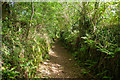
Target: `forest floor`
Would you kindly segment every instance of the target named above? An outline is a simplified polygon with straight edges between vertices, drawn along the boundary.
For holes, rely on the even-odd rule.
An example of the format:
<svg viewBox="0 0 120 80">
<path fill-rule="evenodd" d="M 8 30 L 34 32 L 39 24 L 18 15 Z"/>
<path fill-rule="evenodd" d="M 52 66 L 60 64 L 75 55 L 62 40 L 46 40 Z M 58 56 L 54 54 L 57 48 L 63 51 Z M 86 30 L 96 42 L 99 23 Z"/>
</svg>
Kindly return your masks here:
<svg viewBox="0 0 120 80">
<path fill-rule="evenodd" d="M 81 71 L 82 69 L 84 69 L 79 66 L 75 64 L 76 62 L 73 57 L 71 53 L 70 53 L 63 47 L 62 47 L 60 42 L 58 41 L 56 41 L 53 46 L 51 50 L 50 51 L 50 55 L 49 53 L 50 58 L 49 60 L 43 61 L 41 65 L 39 66 L 37 76 L 39 76 L 41 78 L 81 78 L 83 77 Z"/>
</svg>

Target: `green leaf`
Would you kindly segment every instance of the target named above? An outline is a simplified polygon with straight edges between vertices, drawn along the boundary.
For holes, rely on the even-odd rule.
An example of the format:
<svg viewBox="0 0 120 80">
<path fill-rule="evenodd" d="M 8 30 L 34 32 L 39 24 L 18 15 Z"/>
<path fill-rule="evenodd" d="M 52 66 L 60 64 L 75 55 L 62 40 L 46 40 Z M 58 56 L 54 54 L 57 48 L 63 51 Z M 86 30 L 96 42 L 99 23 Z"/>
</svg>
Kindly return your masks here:
<svg viewBox="0 0 120 80">
<path fill-rule="evenodd" d="M 119 47 L 115 49 L 115 53 L 120 52 L 120 47 Z"/>
<path fill-rule="evenodd" d="M 105 76 L 102 78 L 109 79 L 107 78 L 111 79 L 113 77 Z"/>
<path fill-rule="evenodd" d="M 12 71 L 17 68 L 15 67 L 14 67 L 9 71 Z"/>
<path fill-rule="evenodd" d="M 3 70 L 5 70 L 5 67 L 2 67 Z"/>
<path fill-rule="evenodd" d="M 10 76 L 10 78 L 15 79 L 15 77 Z"/>
<path fill-rule="evenodd" d="M 13 73 L 17 73 L 16 74 L 21 72 L 16 71 Z"/>
<path fill-rule="evenodd" d="M 6 55 L 10 55 L 10 52 L 9 54 L 6 50 L 5 53 Z"/>
</svg>

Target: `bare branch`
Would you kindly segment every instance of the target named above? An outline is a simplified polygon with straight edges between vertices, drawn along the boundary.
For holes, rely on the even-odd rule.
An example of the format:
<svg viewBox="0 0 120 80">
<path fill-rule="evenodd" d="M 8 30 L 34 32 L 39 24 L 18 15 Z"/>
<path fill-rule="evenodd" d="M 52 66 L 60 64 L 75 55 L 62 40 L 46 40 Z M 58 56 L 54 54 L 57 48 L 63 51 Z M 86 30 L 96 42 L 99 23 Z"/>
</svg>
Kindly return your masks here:
<svg viewBox="0 0 120 80">
<path fill-rule="evenodd" d="M 33 17 L 34 9 L 33 4 L 33 0 L 31 0 L 31 4 L 32 12 L 30 20 L 31 21 Z M 30 25 L 31 27 L 31 23 L 30 21 Z"/>
</svg>

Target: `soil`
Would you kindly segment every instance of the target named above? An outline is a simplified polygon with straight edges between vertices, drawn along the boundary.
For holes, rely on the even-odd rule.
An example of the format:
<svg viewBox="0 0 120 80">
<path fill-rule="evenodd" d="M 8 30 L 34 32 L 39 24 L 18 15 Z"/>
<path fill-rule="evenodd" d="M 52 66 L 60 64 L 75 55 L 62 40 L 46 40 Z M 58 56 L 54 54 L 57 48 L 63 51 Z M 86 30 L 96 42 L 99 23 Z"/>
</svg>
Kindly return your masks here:
<svg viewBox="0 0 120 80">
<path fill-rule="evenodd" d="M 81 72 L 83 72 L 80 70 L 84 69 L 79 66 L 75 64 L 76 62 L 73 57 L 72 54 L 63 47 L 60 42 L 56 41 L 53 46 L 52 49 L 51 49 L 49 54 L 50 58 L 49 60 L 43 61 L 41 65 L 39 66 L 37 76 L 39 76 L 41 78 L 82 78 L 83 76 Z"/>
</svg>

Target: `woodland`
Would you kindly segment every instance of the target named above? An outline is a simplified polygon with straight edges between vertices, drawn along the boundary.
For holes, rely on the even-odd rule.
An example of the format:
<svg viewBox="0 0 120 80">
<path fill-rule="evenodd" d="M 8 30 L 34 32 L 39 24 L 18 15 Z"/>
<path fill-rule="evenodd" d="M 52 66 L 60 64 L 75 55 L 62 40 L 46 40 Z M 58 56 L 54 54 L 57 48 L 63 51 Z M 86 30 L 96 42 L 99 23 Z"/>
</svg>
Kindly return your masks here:
<svg viewBox="0 0 120 80">
<path fill-rule="evenodd" d="M 63 64 L 65 70 L 69 68 L 68 72 L 66 72 L 70 78 L 82 78 L 82 80 L 119 80 L 120 72 L 120 2 L 2 2 L 2 45 L 1 51 L 2 59 L 2 79 L 4 80 L 11 79 L 15 80 L 23 78 L 28 78 L 26 79 L 33 78 L 45 78 L 49 80 L 51 78 L 69 78 L 63 75 L 66 73 L 62 70 L 63 77 L 58 75 L 50 76 L 46 76 L 48 75 L 43 76 L 42 71 L 37 76 L 40 65 L 41 67 L 45 61 L 53 59 L 50 55 L 50 51 L 53 49 L 56 50 L 56 54 L 60 54 L 63 56 L 59 60 L 60 64 L 63 60 L 64 66 Z M 80 67 L 79 70 L 70 66 L 76 66 Z M 56 57 L 53 61 L 57 62 L 59 57 Z M 73 58 L 68 60 L 67 58 L 68 56 Z M 81 76 L 74 77 L 74 75 L 79 75 Z M 76 72 L 71 73 L 73 69 Z M 69 72 L 70 74 L 72 76 L 69 76 Z M 55 54 L 52 55 L 55 56 Z"/>
</svg>

